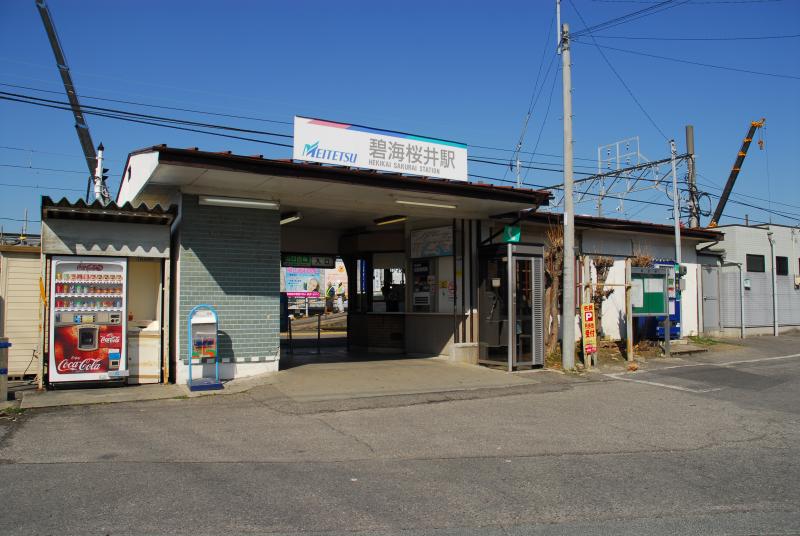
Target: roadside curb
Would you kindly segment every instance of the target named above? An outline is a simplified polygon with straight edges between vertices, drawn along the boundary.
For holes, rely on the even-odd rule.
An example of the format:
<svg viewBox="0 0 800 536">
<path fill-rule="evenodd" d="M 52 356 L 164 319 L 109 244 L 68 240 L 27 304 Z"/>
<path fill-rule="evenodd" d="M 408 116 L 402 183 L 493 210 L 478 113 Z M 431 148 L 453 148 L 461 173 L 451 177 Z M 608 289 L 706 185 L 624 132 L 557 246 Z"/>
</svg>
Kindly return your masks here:
<svg viewBox="0 0 800 536">
<path fill-rule="evenodd" d="M 36 392 L 23 392 L 20 404 L 20 409 L 35 409 L 57 407 L 134 402 L 140 402 L 181 398 L 197 398 L 205 396 L 221 396 L 238 394 L 260 386 L 273 384 L 277 373 L 270 372 L 255 376 L 233 380 L 224 384 L 224 389 L 217 391 L 207 391 L 191 392 L 186 385 L 166 384 L 133 386 L 93 389 L 82 389 Z"/>
</svg>

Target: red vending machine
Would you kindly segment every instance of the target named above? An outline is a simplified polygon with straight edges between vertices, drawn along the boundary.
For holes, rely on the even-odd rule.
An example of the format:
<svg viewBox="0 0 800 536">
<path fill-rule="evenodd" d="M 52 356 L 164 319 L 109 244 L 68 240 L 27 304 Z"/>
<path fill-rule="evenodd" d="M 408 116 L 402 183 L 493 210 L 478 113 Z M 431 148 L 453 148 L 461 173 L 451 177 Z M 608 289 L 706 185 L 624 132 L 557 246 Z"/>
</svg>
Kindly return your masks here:
<svg viewBox="0 0 800 536">
<path fill-rule="evenodd" d="M 49 383 L 54 384 L 69 382 L 124 380 L 128 375 L 126 356 L 126 325 L 127 259 L 100 257 L 53 257 L 51 265 Z"/>
</svg>

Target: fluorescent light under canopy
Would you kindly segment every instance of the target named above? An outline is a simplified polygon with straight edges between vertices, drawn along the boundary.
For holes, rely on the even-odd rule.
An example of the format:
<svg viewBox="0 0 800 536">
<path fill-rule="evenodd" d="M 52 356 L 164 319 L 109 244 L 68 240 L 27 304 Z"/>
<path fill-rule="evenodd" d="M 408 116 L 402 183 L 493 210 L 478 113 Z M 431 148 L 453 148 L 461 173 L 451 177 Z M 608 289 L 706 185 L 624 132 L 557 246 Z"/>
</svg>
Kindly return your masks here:
<svg viewBox="0 0 800 536">
<path fill-rule="evenodd" d="M 217 196 L 200 195 L 198 204 L 204 205 L 243 208 L 258 209 L 275 210 L 279 209 L 279 203 L 272 201 L 254 199 L 236 198 Z"/>
</svg>

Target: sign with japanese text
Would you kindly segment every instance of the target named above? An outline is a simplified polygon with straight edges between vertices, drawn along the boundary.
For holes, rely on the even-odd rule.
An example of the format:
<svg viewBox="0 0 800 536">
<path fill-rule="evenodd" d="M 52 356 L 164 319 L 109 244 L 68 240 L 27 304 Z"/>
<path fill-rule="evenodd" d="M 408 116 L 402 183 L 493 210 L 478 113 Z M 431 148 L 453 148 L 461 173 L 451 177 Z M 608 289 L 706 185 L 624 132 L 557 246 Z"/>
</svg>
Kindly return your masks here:
<svg viewBox="0 0 800 536">
<path fill-rule="evenodd" d="M 330 255 L 291 254 L 289 253 L 282 253 L 281 264 L 284 267 L 308 267 L 333 269 L 336 265 L 336 260 L 334 256 Z"/>
<path fill-rule="evenodd" d="M 285 268 L 285 290 L 288 297 L 316 298 L 320 297 L 321 292 L 324 292 L 321 288 L 324 281 L 320 269 L 312 268 Z"/>
<path fill-rule="evenodd" d="M 592 354 L 597 352 L 596 322 L 595 317 L 594 304 L 581 304 L 581 318 L 583 345 L 583 349 L 584 355 Z"/>
<path fill-rule="evenodd" d="M 367 169 L 464 181 L 468 181 L 467 168 L 467 148 L 466 144 L 404 133 L 310 118 L 295 116 L 293 154 L 295 160 Z"/>
</svg>

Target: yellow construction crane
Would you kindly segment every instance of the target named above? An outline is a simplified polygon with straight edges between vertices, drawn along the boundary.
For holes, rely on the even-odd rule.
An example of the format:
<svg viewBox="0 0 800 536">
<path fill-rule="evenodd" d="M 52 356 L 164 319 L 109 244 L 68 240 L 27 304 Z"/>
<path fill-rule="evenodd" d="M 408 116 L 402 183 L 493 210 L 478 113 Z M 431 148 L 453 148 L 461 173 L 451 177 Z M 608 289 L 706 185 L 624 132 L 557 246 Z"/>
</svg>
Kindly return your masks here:
<svg viewBox="0 0 800 536">
<path fill-rule="evenodd" d="M 713 228 L 717 226 L 739 173 L 756 130 L 764 126 L 765 122 L 765 117 L 758 121 L 752 121 L 747 134 L 738 153 L 726 184 L 708 227 Z M 764 144 L 763 139 L 758 139 L 759 148 L 763 150 Z"/>
</svg>

